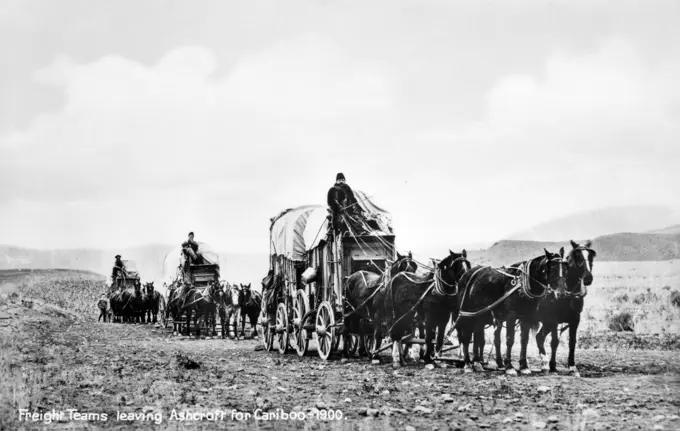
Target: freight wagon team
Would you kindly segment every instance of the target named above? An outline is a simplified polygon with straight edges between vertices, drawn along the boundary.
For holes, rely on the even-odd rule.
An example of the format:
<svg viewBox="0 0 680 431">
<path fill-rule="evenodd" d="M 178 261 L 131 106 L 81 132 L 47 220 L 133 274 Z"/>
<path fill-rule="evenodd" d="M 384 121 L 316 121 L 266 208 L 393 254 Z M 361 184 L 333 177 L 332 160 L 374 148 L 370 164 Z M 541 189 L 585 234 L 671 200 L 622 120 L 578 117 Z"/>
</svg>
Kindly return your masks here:
<svg viewBox="0 0 680 431">
<path fill-rule="evenodd" d="M 402 366 L 414 345 L 422 345 L 419 358 L 428 364 L 447 359 L 442 355 L 451 348 L 450 336 L 455 330 L 462 350 L 464 371 L 482 370 L 486 328 L 494 326 L 495 365 L 510 375 L 517 374 L 511 355 L 517 327 L 520 333 L 519 373 L 530 374 L 526 355 L 530 329 L 539 328 L 536 338 L 544 371 L 555 371 L 559 323 L 567 324 L 569 332 L 568 371 L 578 377 L 574 356 L 576 336 L 587 288 L 593 281 L 592 268 L 596 254 L 589 242 L 581 244 L 571 241 L 571 250 L 547 251 L 528 260 L 505 267 L 474 266 L 468 261 L 466 251 L 454 252 L 426 264 L 416 261 L 410 253 L 397 253 L 390 215 L 363 192 L 349 188 L 343 174 L 339 173 L 327 196 L 327 206 L 311 205 L 287 209 L 271 219 L 269 272 L 263 280 L 261 294 L 247 285 L 233 285 L 220 280 L 219 256 L 206 244 L 195 241 L 193 231 L 179 248 L 166 256 L 164 271 L 170 274 L 166 297 L 155 290 L 152 282 L 142 287 L 134 263 L 115 256 L 111 292 L 98 303 L 103 316 L 113 314 L 118 321 L 156 322 L 159 314 L 164 327 L 171 319 L 175 334 L 185 330 L 188 336 L 192 325 L 198 338 L 202 328 L 210 335 L 217 336 L 217 319 L 219 315 L 222 337 L 236 333 L 237 316 L 241 317 L 241 335 L 245 337 L 245 319 L 250 319 L 253 336 L 261 335 L 265 350 L 277 349 L 281 354 L 291 349 L 303 357 L 313 346 L 324 361 L 335 351 L 349 357 L 360 355 L 379 363 L 381 351 L 392 348 L 392 366 Z M 506 354 L 501 357 L 501 330 L 506 330 Z M 552 337 L 550 357 L 545 353 L 544 342 L 549 333 Z"/>
</svg>

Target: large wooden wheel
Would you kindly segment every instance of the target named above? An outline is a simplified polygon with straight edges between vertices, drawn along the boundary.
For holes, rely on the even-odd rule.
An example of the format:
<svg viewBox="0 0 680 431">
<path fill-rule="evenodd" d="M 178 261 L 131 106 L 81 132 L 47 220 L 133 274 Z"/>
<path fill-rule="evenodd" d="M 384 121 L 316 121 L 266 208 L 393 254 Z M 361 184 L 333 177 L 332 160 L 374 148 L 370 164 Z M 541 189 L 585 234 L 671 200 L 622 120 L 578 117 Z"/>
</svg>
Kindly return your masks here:
<svg viewBox="0 0 680 431">
<path fill-rule="evenodd" d="M 317 346 L 318 354 L 322 360 L 327 360 L 334 348 L 337 348 L 338 337 L 336 337 L 335 318 L 333 309 L 331 305 L 328 301 L 322 302 L 317 311 L 315 323 Z"/>
<path fill-rule="evenodd" d="M 273 349 L 274 339 L 274 332 L 272 327 L 271 327 L 266 305 L 262 307 L 259 319 L 258 319 L 260 327 L 260 334 L 261 332 L 265 351 L 270 351 Z"/>
<path fill-rule="evenodd" d="M 309 309 L 308 299 L 303 289 L 298 289 L 294 302 L 293 317 L 293 329 L 292 333 L 297 354 L 302 357 L 306 354 L 309 344 L 309 340 L 311 337 L 310 331 L 304 329 L 304 322 L 301 320 Z"/>
<path fill-rule="evenodd" d="M 288 314 L 286 307 L 286 305 L 281 303 L 278 306 L 276 314 L 276 323 L 275 330 L 278 342 L 278 350 L 280 354 L 284 354 L 289 346 L 289 337 L 290 333 L 289 329 Z"/>
</svg>

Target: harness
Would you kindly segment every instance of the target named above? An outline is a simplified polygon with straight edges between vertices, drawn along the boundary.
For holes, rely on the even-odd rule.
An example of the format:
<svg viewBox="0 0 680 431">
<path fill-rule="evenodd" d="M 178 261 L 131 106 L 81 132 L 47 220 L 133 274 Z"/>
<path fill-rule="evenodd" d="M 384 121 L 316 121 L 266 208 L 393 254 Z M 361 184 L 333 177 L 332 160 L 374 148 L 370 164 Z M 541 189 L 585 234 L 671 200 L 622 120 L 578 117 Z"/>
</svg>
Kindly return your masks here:
<svg viewBox="0 0 680 431">
<path fill-rule="evenodd" d="M 434 296 L 449 297 L 457 296 L 458 292 L 458 280 L 468 271 L 468 266 L 464 265 L 464 269 L 456 276 L 453 284 L 447 283 L 441 276 L 441 269 L 436 264 L 433 271 L 430 275 L 434 276 L 432 281 L 425 291 L 411 308 L 394 322 L 387 332 L 391 332 L 394 327 L 403 319 L 418 307 L 431 291 L 434 291 Z M 396 277 L 400 275 L 415 284 L 426 284 L 429 280 L 422 282 L 413 279 L 406 273 L 398 273 Z M 456 287 L 455 293 L 447 294 L 441 286 L 442 283 L 449 287 Z M 393 321 L 395 317 L 394 299 L 392 285 L 393 279 L 389 285 L 392 296 L 392 307 Z M 463 256 L 455 259 L 451 262 L 451 268 L 456 262 L 461 261 L 469 263 Z"/>
<path fill-rule="evenodd" d="M 532 277 L 530 273 L 531 264 L 536 258 L 522 263 L 520 266 L 507 268 L 509 270 L 519 271 L 519 275 L 512 275 L 502 269 L 495 268 L 488 266 L 481 266 L 474 271 L 465 286 L 461 300 L 459 315 L 446 335 L 447 339 L 456 328 L 460 318 L 473 318 L 491 311 L 513 294 L 519 290 L 521 295 L 531 299 L 543 299 L 548 293 L 553 291 L 549 281 L 546 285 Z M 502 297 L 480 310 L 472 312 L 462 310 L 462 308 L 470 286 L 475 276 L 483 269 L 490 269 L 504 276 L 511 278 L 511 289 L 506 292 Z M 562 278 L 562 264 L 567 263 L 560 257 L 556 257 L 550 259 L 544 258 L 541 266 L 550 262 L 558 262 L 560 265 L 560 270 L 558 278 Z M 539 294 L 535 294 L 531 292 L 530 285 L 531 280 L 543 287 L 543 291 Z"/>
</svg>

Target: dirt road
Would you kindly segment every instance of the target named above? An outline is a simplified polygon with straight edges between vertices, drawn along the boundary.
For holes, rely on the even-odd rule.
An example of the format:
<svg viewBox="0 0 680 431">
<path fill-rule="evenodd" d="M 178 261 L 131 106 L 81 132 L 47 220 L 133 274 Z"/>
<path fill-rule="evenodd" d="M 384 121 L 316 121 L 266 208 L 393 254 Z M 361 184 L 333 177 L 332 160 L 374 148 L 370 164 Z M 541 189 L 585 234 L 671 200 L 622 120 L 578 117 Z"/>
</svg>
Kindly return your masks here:
<svg viewBox="0 0 680 431">
<path fill-rule="evenodd" d="M 256 341 L 202 340 L 172 337 L 169 331 L 141 325 L 104 324 L 72 319 L 37 303 L 30 309 L 19 304 L 5 310 L 10 317 L 2 327 L 1 372 L 8 377 L 2 384 L 0 429 L 43 429 L 45 421 L 19 421 L 19 408 L 29 406 L 30 412 L 46 411 L 65 412 L 61 421 L 52 422 L 47 428 L 121 428 L 125 427 L 169 429 L 187 428 L 286 429 L 479 429 L 680 429 L 680 352 L 583 350 L 577 353 L 582 378 L 567 377 L 562 356 L 560 375 L 535 375 L 506 378 L 503 373 L 489 372 L 465 375 L 455 367 L 427 370 L 421 365 L 410 365 L 396 371 L 389 365 L 372 365 L 361 359 L 322 361 L 315 356 L 300 358 L 293 354 L 282 355 L 255 350 Z M 181 413 L 216 413 L 202 421 L 182 420 Z M 281 412 L 305 412 L 305 420 L 281 420 Z M 77 409 L 79 413 L 92 413 L 87 422 L 69 418 L 68 409 Z M 254 412 L 280 412 L 277 417 L 254 419 Z M 335 419 L 317 420 L 316 417 L 335 415 Z"/>
</svg>

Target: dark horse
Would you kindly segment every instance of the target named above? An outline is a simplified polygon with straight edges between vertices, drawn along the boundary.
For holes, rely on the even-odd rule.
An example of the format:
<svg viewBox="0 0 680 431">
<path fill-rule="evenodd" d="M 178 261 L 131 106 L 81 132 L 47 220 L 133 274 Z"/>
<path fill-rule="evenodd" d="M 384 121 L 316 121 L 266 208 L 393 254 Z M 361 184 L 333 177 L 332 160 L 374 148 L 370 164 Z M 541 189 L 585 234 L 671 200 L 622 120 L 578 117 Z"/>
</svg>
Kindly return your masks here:
<svg viewBox="0 0 680 431">
<path fill-rule="evenodd" d="M 538 309 L 538 318 L 542 325 L 536 336 L 537 343 L 542 362 L 542 367 L 544 371 L 556 372 L 556 353 L 559 342 L 558 323 L 567 323 L 569 331 L 569 346 L 568 367 L 570 372 L 576 377 L 580 376 L 575 364 L 574 358 L 576 343 L 576 336 L 588 286 L 592 285 L 593 279 L 592 268 L 596 252 L 591 249 L 591 240 L 584 245 L 580 245 L 571 240 L 572 249 L 567 258 L 568 267 L 566 285 L 566 298 L 558 299 L 549 296 L 540 302 Z M 552 335 L 551 344 L 552 353 L 548 363 L 544 346 L 545 339 L 549 333 Z"/>
<path fill-rule="evenodd" d="M 251 290 L 251 284 L 243 285 L 245 284 L 240 284 L 240 289 L 238 295 L 238 307 L 240 311 L 241 323 L 241 336 L 245 338 L 245 325 L 246 317 L 248 317 L 252 330 L 251 337 L 257 337 L 257 333 L 256 324 L 262 308 L 262 295 L 258 292 Z"/>
<path fill-rule="evenodd" d="M 146 321 L 149 323 L 157 323 L 157 318 L 162 299 L 162 295 L 154 289 L 154 282 L 145 283 L 144 287 L 145 291 L 145 295 L 144 299 L 145 303 L 145 307 Z"/>
<path fill-rule="evenodd" d="M 350 334 L 359 334 L 359 351 L 360 355 L 368 351 L 364 332 L 365 324 L 371 321 L 370 317 L 373 313 L 373 301 L 378 289 L 384 287 L 386 282 L 400 272 L 416 273 L 417 265 L 412 259 L 410 251 L 408 256 L 403 256 L 397 253 L 397 260 L 391 264 L 388 271 L 389 277 L 384 274 L 380 275 L 373 272 L 361 270 L 356 272 L 349 276 L 345 284 L 345 297 L 349 305 L 349 314 L 344 320 L 344 354 L 348 357 L 351 353 L 349 349 L 349 340 Z"/>
<path fill-rule="evenodd" d="M 531 374 L 527 363 L 526 354 L 530 328 L 536 327 L 538 303 L 549 293 L 561 299 L 566 293 L 566 262 L 563 258 L 564 252 L 563 247 L 558 254 L 545 251 L 545 255 L 512 265 L 508 268 L 497 269 L 486 266 L 477 266 L 466 272 L 460 281 L 461 287 L 458 296 L 458 310 L 454 315 L 456 319 L 454 326 L 458 333 L 459 342 L 463 345 L 465 372 L 473 372 L 472 362 L 481 364 L 484 341 L 484 329 L 492 317 L 497 322 L 494 337 L 497 367 L 505 367 L 507 375 L 517 375 L 512 363 L 511 352 L 514 342 L 516 321 L 520 320 L 521 336 L 520 371 L 524 374 Z M 506 325 L 506 350 L 505 359 L 501 359 L 500 346 L 503 321 Z M 470 361 L 469 346 L 474 333 L 474 359 Z"/>
<path fill-rule="evenodd" d="M 182 295 L 183 289 L 178 282 L 174 282 L 168 286 L 168 299 L 167 306 L 165 310 L 166 318 L 172 317 L 173 321 L 173 335 L 178 335 L 181 331 L 181 318 L 183 314 L 182 305 Z"/>
<path fill-rule="evenodd" d="M 189 286 L 185 286 L 182 304 L 182 310 L 186 312 L 187 335 L 190 335 L 190 322 L 193 313 L 193 321 L 195 328 L 196 338 L 200 338 L 200 330 L 199 319 L 203 317 L 207 327 L 208 334 L 212 334 L 212 336 L 217 336 L 216 327 L 216 316 L 217 306 L 222 298 L 222 290 L 219 282 L 214 282 L 200 291 L 194 287 Z"/>
<path fill-rule="evenodd" d="M 432 358 L 432 341 L 437 324 L 443 320 L 445 327 L 453 310 L 444 308 L 444 312 L 438 307 L 432 308 L 431 304 L 437 301 L 444 301 L 452 292 L 451 288 L 456 288 L 458 279 L 469 267 L 463 254 L 458 254 L 450 252 L 449 256 L 438 262 L 430 273 L 423 276 L 401 272 L 394 276 L 386 286 L 378 291 L 374 299 L 374 322 L 386 323 L 389 327 L 388 332 L 393 344 L 392 350 L 393 366 L 397 367 L 403 365 L 402 354 L 402 336 L 412 334 L 413 322 L 416 311 L 420 310 L 425 316 L 442 312 L 443 316 L 435 316 L 425 319 L 432 327 L 425 331 L 430 334 L 427 358 Z M 373 353 L 374 358 L 381 344 L 383 335 L 383 329 L 381 324 L 375 324 L 374 329 L 374 341 L 376 349 Z M 433 298 L 432 302 L 428 302 L 426 309 L 425 301 L 429 294 Z M 440 334 L 443 341 L 443 328 Z"/>
</svg>

